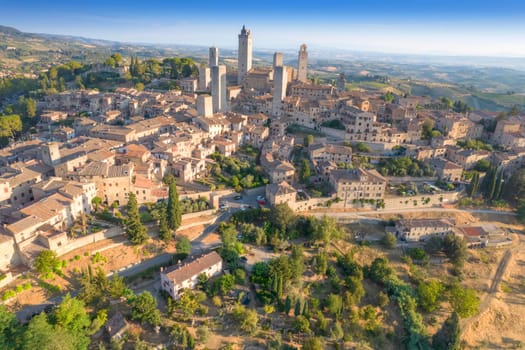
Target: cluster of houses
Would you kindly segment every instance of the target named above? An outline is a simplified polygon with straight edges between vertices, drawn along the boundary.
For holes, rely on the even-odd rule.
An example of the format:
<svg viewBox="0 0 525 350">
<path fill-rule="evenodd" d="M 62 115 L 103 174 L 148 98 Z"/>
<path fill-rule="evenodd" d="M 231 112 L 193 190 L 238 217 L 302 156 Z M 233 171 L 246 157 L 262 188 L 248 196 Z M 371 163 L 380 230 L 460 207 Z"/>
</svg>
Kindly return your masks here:
<svg viewBox="0 0 525 350">
<path fill-rule="evenodd" d="M 358 202 L 379 203 L 385 199 L 387 179 L 375 170 L 353 167 L 354 157 L 363 155 L 380 161 L 381 157 L 397 157 L 400 147 L 405 155 L 428 163 L 439 179 L 452 182 L 461 182 L 463 173 L 485 160 L 509 174 L 525 164 L 525 123 L 520 115 L 496 120 L 496 114 L 486 112 L 456 113 L 435 106 L 440 104 L 426 97 L 398 97 L 387 103 L 380 92 L 345 91 L 344 75 L 339 76 L 336 86 L 310 83 L 307 79 L 307 47 L 301 45 L 297 69 L 283 65 L 282 54 L 276 53 L 271 68 L 251 68 L 251 32 L 243 28 L 239 40 L 244 40 L 243 51 L 239 53 L 239 65 L 236 85 L 226 86 L 226 67 L 218 65 L 218 49 L 210 48 L 209 67 L 200 69 L 200 76 L 179 81 L 182 89 L 162 92 L 117 88 L 112 92 L 89 90 L 67 91 L 46 96 L 38 105 L 39 124 L 34 139 L 11 144 L 0 152 L 0 271 L 22 263 L 28 263 L 41 249 L 54 249 L 68 243 L 67 230 L 80 218 L 91 213 L 93 198 L 98 197 L 106 204 L 126 205 L 129 192 L 135 193 L 139 203 L 154 202 L 167 197 L 167 190 L 161 181 L 166 174 L 173 174 L 181 184 L 191 183 L 207 175 L 213 161 L 209 156 L 215 152 L 228 156 L 234 155 L 245 144 L 260 150 L 257 160 L 269 177 L 265 195 L 269 204 L 287 203 L 295 210 L 307 208 L 298 201 L 297 169 L 292 162 L 297 139 L 286 131 L 291 125 L 308 128 L 326 135 L 304 148 L 314 169 L 309 181 L 330 185 L 340 207 L 347 208 Z M 408 240 L 419 240 L 430 234 L 447 234 L 452 226 L 446 221 L 428 222 L 424 224 L 400 222 L 396 230 L 398 236 Z M 180 289 L 192 283 L 194 269 L 189 272 L 165 272 L 164 282 L 169 293 L 175 297 Z M 457 142 L 478 139 L 498 147 L 495 152 L 460 148 Z M 361 152 L 350 147 L 356 143 L 364 143 L 370 151 Z M 428 137 L 423 132 L 430 125 L 437 132 Z M 179 286 L 180 277 L 181 273 L 191 281 Z M 495 122 L 494 131 L 483 126 Z"/>
</svg>

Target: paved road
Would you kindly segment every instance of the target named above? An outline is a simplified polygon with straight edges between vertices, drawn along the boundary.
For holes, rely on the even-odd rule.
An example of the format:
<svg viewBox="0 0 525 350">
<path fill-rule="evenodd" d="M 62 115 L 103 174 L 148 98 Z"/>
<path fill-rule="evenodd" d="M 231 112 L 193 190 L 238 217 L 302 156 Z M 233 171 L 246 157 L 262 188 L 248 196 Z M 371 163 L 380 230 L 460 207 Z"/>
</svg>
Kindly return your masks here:
<svg viewBox="0 0 525 350">
<path fill-rule="evenodd" d="M 169 253 L 165 253 L 119 271 L 115 271 L 108 274 L 110 276 L 117 272 L 119 276 L 126 277 L 140 273 L 156 266 L 169 263 L 174 255 Z M 218 216 L 217 220 L 214 224 L 210 225 L 193 241 L 192 248 L 192 254 L 199 254 L 216 246 L 207 244 L 201 242 L 205 239 L 212 233 L 216 231 L 220 222 L 228 220 L 231 215 L 231 212 L 224 212 Z M 25 322 L 29 320 L 32 316 L 40 313 L 46 309 L 55 305 L 60 304 L 64 296 L 60 295 L 49 299 L 45 303 L 34 305 L 29 305 L 16 312 L 16 316 L 20 321 Z M 158 276 L 153 280 L 142 283 L 132 288 L 136 294 L 147 290 L 157 296 L 160 285 Z M 73 296 L 77 296 L 80 291 L 76 290 L 69 293 Z"/>
<path fill-rule="evenodd" d="M 232 210 L 238 210 L 242 206 L 251 206 L 256 209 L 259 205 L 257 201 L 257 196 L 265 196 L 265 186 L 254 188 L 255 189 L 248 190 L 248 193 L 243 193 L 239 194 L 237 193 L 233 193 L 230 195 L 225 196 L 221 199 L 221 203 L 225 204 Z M 233 199 L 238 195 L 242 195 L 242 199 L 238 200 Z"/>
</svg>

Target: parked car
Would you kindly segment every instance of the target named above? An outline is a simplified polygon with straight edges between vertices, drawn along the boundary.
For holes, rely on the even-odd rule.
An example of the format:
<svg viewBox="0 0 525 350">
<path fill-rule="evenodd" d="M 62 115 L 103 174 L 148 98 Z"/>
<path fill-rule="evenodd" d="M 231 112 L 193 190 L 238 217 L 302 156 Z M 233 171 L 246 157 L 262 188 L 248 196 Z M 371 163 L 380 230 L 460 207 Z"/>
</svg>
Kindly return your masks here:
<svg viewBox="0 0 525 350">
<path fill-rule="evenodd" d="M 265 196 L 260 195 L 259 194 L 256 198 L 257 201 L 262 200 L 266 199 L 263 197 Z"/>
<path fill-rule="evenodd" d="M 242 198 L 242 195 L 236 195 L 234 198 L 234 200 L 242 200 L 243 196 Z"/>
</svg>

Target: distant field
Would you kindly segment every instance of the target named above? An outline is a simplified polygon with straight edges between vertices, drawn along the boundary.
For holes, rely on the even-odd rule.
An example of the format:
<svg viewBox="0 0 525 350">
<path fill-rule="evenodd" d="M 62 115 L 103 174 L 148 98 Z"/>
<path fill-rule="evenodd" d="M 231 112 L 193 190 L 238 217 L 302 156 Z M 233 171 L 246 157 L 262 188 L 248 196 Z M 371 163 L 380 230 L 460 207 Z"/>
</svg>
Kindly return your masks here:
<svg viewBox="0 0 525 350">
<path fill-rule="evenodd" d="M 509 109 L 516 105 L 522 110 L 525 110 L 525 95 L 517 94 L 507 94 L 471 91 L 463 87 L 451 85 L 440 85 L 420 83 L 412 83 L 410 86 L 412 95 L 421 96 L 429 96 L 433 98 L 447 97 L 456 100 L 462 100 L 474 109 L 496 111 L 504 111 Z"/>
</svg>

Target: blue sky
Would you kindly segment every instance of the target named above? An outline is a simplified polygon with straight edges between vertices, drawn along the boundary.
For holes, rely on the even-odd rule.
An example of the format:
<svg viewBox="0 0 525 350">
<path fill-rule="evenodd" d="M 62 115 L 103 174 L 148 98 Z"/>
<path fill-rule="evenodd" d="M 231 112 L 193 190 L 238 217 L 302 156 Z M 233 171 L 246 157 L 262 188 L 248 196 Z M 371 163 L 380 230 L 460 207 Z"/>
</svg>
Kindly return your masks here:
<svg viewBox="0 0 525 350">
<path fill-rule="evenodd" d="M 500 0 L 496 1 L 476 0 L 348 0 L 318 1 L 314 4 L 282 0 L 259 1 L 255 0 L 236 1 L 178 0 L 166 1 L 106 0 L 70 1 L 0 0 L 0 24 L 13 26 L 24 31 L 47 33 L 78 35 L 87 37 L 122 41 L 173 44 L 188 44 L 225 47 L 236 47 L 238 33 L 243 23 L 252 30 L 255 48 L 274 49 L 295 48 L 305 41 L 311 47 L 402 53 L 462 55 L 511 56 L 525 57 L 525 0 Z"/>
</svg>

